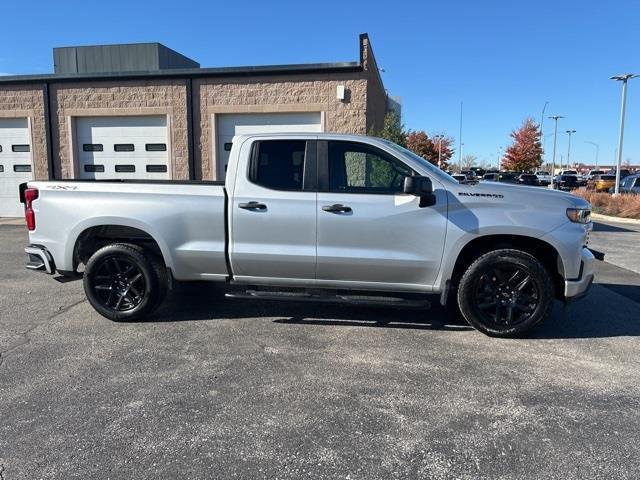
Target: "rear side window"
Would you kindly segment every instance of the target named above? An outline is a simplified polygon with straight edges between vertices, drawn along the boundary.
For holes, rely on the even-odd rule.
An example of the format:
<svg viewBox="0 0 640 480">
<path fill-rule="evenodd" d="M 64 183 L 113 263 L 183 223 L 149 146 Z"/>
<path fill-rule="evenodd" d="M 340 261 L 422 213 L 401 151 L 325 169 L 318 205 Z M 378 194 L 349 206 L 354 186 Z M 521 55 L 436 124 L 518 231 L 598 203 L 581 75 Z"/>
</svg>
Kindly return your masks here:
<svg viewBox="0 0 640 480">
<path fill-rule="evenodd" d="M 384 194 L 394 194 L 403 192 L 404 177 L 412 175 L 412 170 L 394 157 L 374 147 L 363 144 L 348 142 L 330 141 L 328 145 L 329 190 L 333 192 Z"/>
<path fill-rule="evenodd" d="M 252 182 L 268 189 L 294 191 L 301 191 L 303 186 L 306 140 L 274 140 L 257 142 L 254 145 L 254 149 L 250 166 L 249 177 Z"/>
</svg>

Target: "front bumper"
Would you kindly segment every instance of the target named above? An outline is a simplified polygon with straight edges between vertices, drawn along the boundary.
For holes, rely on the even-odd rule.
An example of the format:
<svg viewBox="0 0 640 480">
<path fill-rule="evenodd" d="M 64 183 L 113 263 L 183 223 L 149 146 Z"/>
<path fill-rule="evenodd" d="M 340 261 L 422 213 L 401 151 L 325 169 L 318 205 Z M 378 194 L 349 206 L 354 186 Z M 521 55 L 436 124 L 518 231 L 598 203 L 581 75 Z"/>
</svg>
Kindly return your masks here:
<svg viewBox="0 0 640 480">
<path fill-rule="evenodd" d="M 569 301 L 575 300 L 587 294 L 590 287 L 594 279 L 594 263 L 596 258 L 590 249 L 586 248 L 582 248 L 580 274 L 578 278 L 576 279 L 565 280 L 565 288 L 564 295 L 566 300 Z"/>
<path fill-rule="evenodd" d="M 37 245 L 30 245 L 24 249 L 25 253 L 29 256 L 29 262 L 25 265 L 27 269 L 43 271 L 49 274 L 54 274 L 56 270 L 54 260 L 50 253 L 45 247 Z"/>
</svg>

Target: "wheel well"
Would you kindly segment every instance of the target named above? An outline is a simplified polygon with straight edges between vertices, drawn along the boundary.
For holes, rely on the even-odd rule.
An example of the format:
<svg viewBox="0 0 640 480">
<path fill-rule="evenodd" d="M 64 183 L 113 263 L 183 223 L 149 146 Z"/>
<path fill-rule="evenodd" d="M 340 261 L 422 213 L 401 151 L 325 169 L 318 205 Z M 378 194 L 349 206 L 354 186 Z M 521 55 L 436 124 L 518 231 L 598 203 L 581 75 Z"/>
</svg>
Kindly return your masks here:
<svg viewBox="0 0 640 480">
<path fill-rule="evenodd" d="M 86 264 L 89 258 L 98 250 L 104 246 L 111 244 L 120 242 L 134 244 L 142 247 L 164 261 L 161 250 L 158 244 L 152 236 L 142 230 L 132 227 L 117 225 L 102 225 L 88 228 L 79 235 L 74 246 L 73 263 L 74 270 L 75 272 L 80 264 Z"/>
<path fill-rule="evenodd" d="M 480 256 L 490 251 L 507 248 L 520 250 L 529 253 L 542 262 L 553 279 L 555 295 L 560 299 L 564 294 L 564 283 L 562 262 L 556 249 L 547 242 L 531 237 L 515 235 L 489 235 L 476 238 L 466 244 L 458 256 L 451 278 L 451 285 L 455 288 L 467 267 Z"/>
</svg>

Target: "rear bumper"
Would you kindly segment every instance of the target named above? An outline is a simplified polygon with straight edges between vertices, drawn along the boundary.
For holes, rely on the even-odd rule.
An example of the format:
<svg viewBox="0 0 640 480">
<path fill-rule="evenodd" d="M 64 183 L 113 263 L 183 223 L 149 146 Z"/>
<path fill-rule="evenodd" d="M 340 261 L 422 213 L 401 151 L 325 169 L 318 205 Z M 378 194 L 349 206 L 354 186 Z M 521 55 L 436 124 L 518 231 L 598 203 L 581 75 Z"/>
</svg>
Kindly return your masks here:
<svg viewBox="0 0 640 480">
<path fill-rule="evenodd" d="M 577 279 L 565 280 L 565 290 L 564 294 L 566 302 L 576 300 L 586 295 L 588 292 L 594 279 L 594 263 L 596 259 L 592 251 L 587 248 L 583 248 L 581 255 L 581 265 L 580 274 Z M 603 258 L 603 255 L 598 253 L 599 257 Z"/>
<path fill-rule="evenodd" d="M 54 274 L 56 270 L 53 258 L 46 248 L 38 245 L 30 245 L 24 249 L 29 259 L 26 265 L 27 269 L 46 272 L 48 274 Z"/>
</svg>

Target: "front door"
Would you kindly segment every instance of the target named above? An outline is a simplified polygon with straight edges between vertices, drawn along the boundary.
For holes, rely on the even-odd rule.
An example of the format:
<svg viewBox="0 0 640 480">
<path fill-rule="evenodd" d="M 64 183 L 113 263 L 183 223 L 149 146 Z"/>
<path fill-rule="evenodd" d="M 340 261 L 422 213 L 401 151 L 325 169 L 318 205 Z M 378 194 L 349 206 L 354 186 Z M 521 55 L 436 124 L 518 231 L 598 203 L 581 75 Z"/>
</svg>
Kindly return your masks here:
<svg viewBox="0 0 640 480">
<path fill-rule="evenodd" d="M 263 278 L 267 284 L 281 283 L 306 285 L 315 278 L 316 256 L 316 189 L 314 184 L 316 176 L 316 144 L 315 140 L 289 139 L 285 140 L 262 140 L 253 142 L 248 165 L 240 164 L 236 175 L 234 192 L 230 207 L 231 220 L 230 253 L 231 264 L 236 280 L 259 284 Z"/>
<path fill-rule="evenodd" d="M 322 183 L 318 195 L 318 237 L 317 280 L 353 288 L 372 288 L 413 291 L 429 291 L 435 281 L 442 259 L 446 226 L 446 195 L 436 190 L 437 204 L 431 207 L 419 208 L 419 198 L 403 193 L 404 177 L 416 173 L 399 159 L 375 147 L 357 142 L 330 141 L 319 145 L 319 179 Z M 438 183 L 434 181 L 434 189 L 438 189 Z"/>
</svg>

